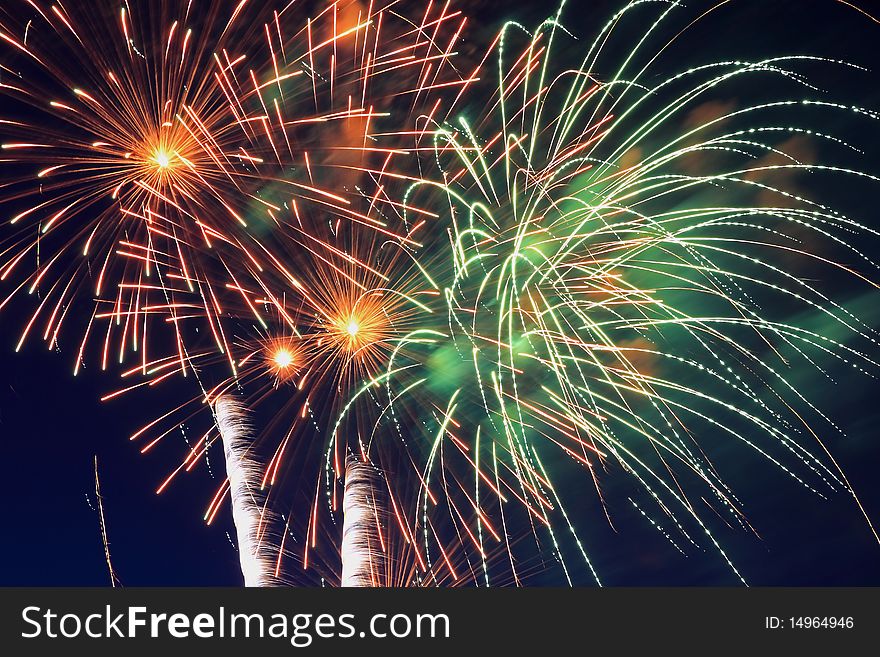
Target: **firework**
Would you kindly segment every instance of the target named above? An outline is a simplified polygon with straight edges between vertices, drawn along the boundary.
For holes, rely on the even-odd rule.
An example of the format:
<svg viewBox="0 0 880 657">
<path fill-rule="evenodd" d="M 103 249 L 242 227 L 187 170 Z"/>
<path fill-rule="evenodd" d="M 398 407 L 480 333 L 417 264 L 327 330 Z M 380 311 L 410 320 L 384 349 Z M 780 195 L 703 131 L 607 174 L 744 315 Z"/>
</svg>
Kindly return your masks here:
<svg viewBox="0 0 880 657">
<path fill-rule="evenodd" d="M 112 563 L 109 546 L 109 542 L 104 511 L 103 498 L 101 491 L 98 469 L 98 460 L 96 455 L 94 461 L 95 491 L 100 532 L 104 550 L 104 555 L 108 570 L 111 586 L 115 588 L 120 582 Z"/>
<path fill-rule="evenodd" d="M 630 3 L 613 16 L 586 50 L 580 67 L 557 53 L 571 47 L 559 12 L 529 34 L 518 24 L 505 25 L 480 77 L 496 86 L 471 88 L 473 106 L 485 110 L 435 125 L 435 151 L 402 203 L 440 214 L 434 240 L 420 250 L 417 265 L 424 286 L 436 299 L 397 343 L 382 373 L 365 384 L 357 395 L 376 398 L 380 419 L 364 444 L 406 449 L 420 480 L 418 528 L 425 555 L 440 554 L 424 520 L 446 518 L 489 581 L 489 568 L 480 561 L 488 543 L 506 545 L 514 582 L 523 551 L 508 544 L 512 527 L 526 527 L 554 556 L 568 582 L 582 581 L 583 571 L 599 582 L 584 527 L 593 519 L 615 524 L 615 515 L 636 512 L 679 553 L 712 548 L 740 581 L 745 579 L 717 537 L 719 523 L 754 531 L 730 481 L 738 474 L 721 451 L 737 446 L 821 498 L 838 489 L 856 497 L 826 446 L 826 436 L 839 430 L 794 382 L 796 373 L 831 359 L 865 372 L 875 367 L 876 332 L 817 280 L 843 280 L 877 288 L 862 271 L 877 268 L 852 237 L 875 238 L 878 232 L 826 205 L 802 185 L 805 175 L 855 186 L 876 183 L 878 178 L 839 162 L 859 153 L 855 147 L 815 126 L 816 117 L 848 113 L 871 125 L 878 114 L 823 97 L 797 70 L 803 64 L 855 68 L 843 62 L 808 56 L 716 62 L 660 77 L 664 51 L 676 46 L 679 3 Z M 755 77 L 778 79 L 776 99 L 736 105 L 716 101 L 725 90 Z M 804 146 L 813 139 L 834 151 L 835 161 L 818 165 Z M 622 43 L 637 21 L 647 26 L 633 42 Z M 586 499 L 578 481 L 592 482 L 596 505 Z"/>
<path fill-rule="evenodd" d="M 456 12 L 427 10 L 419 23 L 387 12 L 386 3 L 334 2 L 310 17 L 294 2 L 278 8 L 210 3 L 195 15 L 190 2 L 126 2 L 119 8 L 30 4 L 5 8 L 0 23 L 4 60 L 3 165 L 12 172 L 2 190 L 11 230 L 3 245 L 0 277 L 12 286 L 4 306 L 19 292 L 38 299 L 17 343 L 18 349 L 39 326 L 50 349 L 58 345 L 63 325 L 76 323 L 80 334 L 75 371 L 85 362 L 94 341 L 101 367 L 134 359 L 145 375 L 151 363 L 176 355 L 178 370 L 186 376 L 190 354 L 207 334 L 234 374 L 235 362 L 230 341 L 244 319 L 266 331 L 265 306 L 277 307 L 289 332 L 298 320 L 287 315 L 304 286 L 290 271 L 337 270 L 357 257 L 345 242 L 355 227 L 392 239 L 401 238 L 380 214 L 386 180 L 373 169 L 394 173 L 400 132 L 415 136 L 419 129 L 387 131 L 385 121 L 393 102 L 408 102 L 421 109 L 418 98 L 443 81 L 454 41 L 439 42 L 456 20 Z M 268 289 L 260 274 L 267 268 L 279 269 L 283 277 Z M 244 305 L 227 329 L 225 307 Z M 390 78 L 408 81 L 388 89 Z"/>
<path fill-rule="evenodd" d="M 414 228 L 402 220 L 405 210 L 397 190 L 411 178 L 419 150 L 430 150 L 429 119 L 446 115 L 438 92 L 459 91 L 472 82 L 449 64 L 464 23 L 457 11 L 429 3 L 411 18 L 389 8 L 396 3 L 336 2 L 308 19 L 302 11 L 270 12 L 264 36 L 243 54 L 234 25 L 259 21 L 262 14 L 229 17 L 217 8 L 220 37 L 209 29 L 199 42 L 229 44 L 230 52 L 206 69 L 215 78 L 209 88 L 220 93 L 217 126 L 204 129 L 217 153 L 241 152 L 249 156 L 237 166 L 216 173 L 221 183 L 193 191 L 191 201 L 219 211 L 216 217 L 204 209 L 196 226 L 153 252 L 171 256 L 136 260 L 146 268 L 164 266 L 155 287 L 143 284 L 142 272 L 117 272 L 126 300 L 114 299 L 113 312 L 96 312 L 94 319 L 108 322 L 102 357 L 106 361 L 112 334 L 126 339 L 119 349 L 119 363 L 130 359 L 129 344 L 136 344 L 137 357 L 122 369 L 123 386 L 103 399 L 175 382 L 180 375 L 190 378 L 196 394 L 191 400 L 151 420 L 133 434 L 144 452 L 158 450 L 179 435 L 185 440 L 182 458 L 156 491 L 164 492 L 178 475 L 206 465 L 218 433 L 205 411 L 223 395 L 244 394 L 248 405 L 271 418 L 252 441 L 263 465 L 258 484 L 284 525 L 273 575 L 283 578 L 288 557 L 334 583 L 338 578 L 320 555 L 325 532 L 332 543 L 344 462 L 349 453 L 360 453 L 356 439 L 364 430 L 352 430 L 352 443 L 337 450 L 340 488 L 325 499 L 322 460 L 328 427 L 353 389 L 376 373 L 392 349 L 392 337 L 403 334 L 424 290 L 400 283 L 388 286 L 389 272 L 410 261 L 429 214 Z M 163 210 L 182 226 L 191 222 L 189 205 L 179 203 Z M 209 524 L 217 516 L 225 490 L 222 483 L 204 515 Z M 150 339 L 132 334 L 128 322 L 146 326 L 150 318 Z M 310 482 L 314 495 L 302 503 L 303 482 Z M 231 212 L 243 220 L 217 223 Z M 156 302 L 144 303 L 144 293 L 160 297 Z M 165 158 L 149 163 L 166 170 Z M 141 49 L 148 60 L 155 51 Z"/>
<path fill-rule="evenodd" d="M 268 555 L 273 547 L 266 537 L 266 529 L 270 525 L 266 517 L 265 502 L 257 484 L 260 477 L 260 466 L 254 459 L 252 451 L 253 435 L 246 418 L 244 407 L 234 398 L 226 396 L 218 399 L 214 406 L 219 431 L 222 438 L 226 466 L 228 489 L 237 536 L 240 561 L 245 586 L 252 587 L 266 586 L 272 583 L 272 562 Z"/>
<path fill-rule="evenodd" d="M 872 372 L 877 333 L 831 290 L 843 278 L 872 291 L 874 263 L 858 243 L 878 232 L 822 202 L 820 179 L 855 188 L 878 180 L 848 163 L 860 152 L 828 128 L 825 117 L 844 114 L 873 126 L 877 113 L 832 100 L 810 84 L 800 67 L 857 69 L 843 62 L 804 55 L 707 63 L 669 74 L 669 57 L 683 37 L 718 7 L 692 17 L 676 2 L 630 2 L 607 22 L 574 65 L 561 10 L 533 31 L 507 23 L 474 72 L 453 62 L 465 21 L 446 2 L 407 17 L 396 2 L 331 2 L 308 17 L 295 2 L 280 8 L 211 2 L 196 21 L 189 2 L 127 2 L 110 13 L 28 2 L 0 14 L 2 93 L 15 107 L 3 118 L 3 163 L 16 171 L 1 189 L 14 231 L 0 252 L 0 277 L 12 286 L 0 309 L 25 292 L 35 301 L 17 346 L 39 327 L 48 346 L 59 346 L 62 325 L 78 321 L 77 370 L 94 350 L 103 369 L 118 361 L 124 385 L 104 399 L 189 378 L 193 396 L 132 434 L 144 453 L 170 445 L 178 464 L 157 489 L 162 493 L 178 475 L 206 465 L 217 440 L 225 447 L 227 474 L 204 515 L 210 525 L 231 495 L 246 582 L 301 581 L 313 572 L 323 584 L 520 583 L 539 567 L 559 568 L 568 583 L 600 578 L 590 553 L 588 526 L 629 512 L 651 526 L 679 553 L 713 548 L 738 579 L 745 580 L 717 538 L 719 525 L 753 530 L 732 485 L 738 473 L 723 452 L 732 444 L 819 496 L 852 489 L 825 444 L 835 426 L 798 386 L 797 373 L 832 361 Z M 773 98 L 725 103 L 725 93 L 749 99 L 754 78 L 774 80 Z M 242 440 L 242 410 L 233 396 L 268 422 Z M 813 143 L 834 155 L 821 165 Z"/>
<path fill-rule="evenodd" d="M 192 292 L 204 284 L 193 262 L 199 242 L 209 247 L 211 237 L 219 242 L 231 224 L 241 221 L 228 199 L 227 190 L 239 186 L 247 153 L 237 151 L 236 123 L 214 75 L 215 63 L 205 41 L 191 30 L 189 10 L 183 3 L 151 8 L 126 4 L 111 12 L 105 7 L 24 4 L 6 8 L 0 29 L 7 55 L 4 65 L 4 101 L 13 118 L 4 118 L 4 166 L 14 168 L 15 177 L 4 184 L 4 203 L 15 235 L 5 240 L 3 278 L 16 282 L 13 293 L 24 290 L 40 299 L 18 342 L 19 349 L 38 322 L 44 323 L 43 339 L 53 348 L 66 321 L 79 324 L 84 336 L 75 367 L 80 368 L 88 335 L 106 323 L 101 360 L 102 368 L 112 360 L 111 337 L 117 337 L 120 362 L 129 350 L 147 359 L 148 317 L 164 310 L 175 319 L 186 306 L 173 301 L 178 287 Z M 207 14 L 206 32 L 235 28 L 232 16 L 223 24 L 216 4 Z M 98 299 L 87 322 L 81 322 L 81 312 L 70 312 L 79 296 Z"/>
<path fill-rule="evenodd" d="M 383 532 L 382 524 L 386 521 L 387 513 L 380 498 L 381 490 L 379 484 L 382 479 L 370 464 L 351 459 L 346 466 L 343 505 L 344 524 L 342 529 L 341 556 L 342 563 L 341 586 L 346 587 L 374 586 L 378 578 L 377 574 L 384 571 L 384 547 L 381 543 Z"/>
</svg>

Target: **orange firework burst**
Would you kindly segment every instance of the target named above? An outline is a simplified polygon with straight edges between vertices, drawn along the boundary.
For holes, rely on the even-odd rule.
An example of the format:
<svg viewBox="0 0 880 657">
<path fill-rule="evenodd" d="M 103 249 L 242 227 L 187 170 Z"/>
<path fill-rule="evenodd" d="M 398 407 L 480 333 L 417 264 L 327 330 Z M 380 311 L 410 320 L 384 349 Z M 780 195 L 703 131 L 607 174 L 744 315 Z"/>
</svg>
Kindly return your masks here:
<svg viewBox="0 0 880 657">
<path fill-rule="evenodd" d="M 78 352 L 76 370 L 81 365 L 89 334 L 100 334 L 97 324 L 106 323 L 100 364 L 106 368 L 111 358 L 111 338 L 116 338 L 119 362 L 134 352 L 146 368 L 148 345 L 163 341 L 169 319 L 177 343 L 181 340 L 179 321 L 190 313 L 180 296 L 195 294 L 206 303 L 214 297 L 201 265 L 205 250 L 242 238 L 234 232 L 245 225 L 241 209 L 250 197 L 245 184 L 249 171 L 260 158 L 249 154 L 250 143 L 242 124 L 248 117 L 233 113 L 234 101 L 223 91 L 219 73 L 229 74 L 232 63 L 216 59 L 212 46 L 227 54 L 225 34 L 241 34 L 235 15 L 223 15 L 217 3 L 208 12 L 197 36 L 189 26 L 194 20 L 188 3 L 169 3 L 157 8 L 131 3 L 112 13 L 101 7 L 27 4 L 0 17 L 0 38 L 7 49 L 4 67 L 14 81 L 0 88 L 15 119 L 3 121 L 9 128 L 2 144 L 5 164 L 15 171 L 3 184 L 3 204 L 12 209 L 14 233 L 2 249 L 1 278 L 20 281 L 3 305 L 20 289 L 40 293 L 39 301 L 18 342 L 19 348 L 38 321 L 44 322 L 43 340 L 55 347 L 66 318 L 81 324 L 84 336 Z M 87 317 L 75 303 L 79 295 L 98 300 Z M 220 35 L 213 45 L 207 38 L 209 34 Z M 184 348 L 178 347 L 179 361 L 184 362 Z M 159 315 L 158 325 L 146 319 Z"/>
<path fill-rule="evenodd" d="M 48 345 L 57 345 L 63 321 L 82 324 L 76 369 L 97 351 L 103 368 L 118 360 L 124 385 L 104 399 L 189 377 L 196 397 L 146 424 L 132 436 L 145 452 L 161 450 L 190 423 L 198 424 L 218 396 L 237 391 L 273 418 L 254 447 L 266 455 L 262 482 L 275 504 L 275 486 L 286 480 L 320 482 L 324 433 L 355 384 L 378 370 L 423 294 L 392 275 L 401 258 L 412 259 L 422 227 L 438 216 L 402 201 L 418 152 L 432 149 L 427 133 L 432 122 L 444 120 L 452 101 L 471 81 L 450 64 L 465 21 L 448 4 L 424 3 L 422 13 L 406 16 L 393 1 L 339 0 L 308 17 L 297 2 L 279 8 L 212 2 L 197 20 L 186 0 L 157 3 L 129 0 L 121 11 L 31 3 L 0 13 L 0 47 L 10 51 L 4 65 L 18 80 L 0 89 L 20 110 L 10 121 L 5 163 L 15 166 L 14 179 L 4 178 L 3 201 L 15 209 L 17 231 L 0 252 L 0 276 L 18 280 L 6 301 L 22 288 L 41 294 L 18 344 L 42 321 Z M 161 493 L 180 474 L 204 465 L 218 435 L 212 421 L 197 440 L 187 440 L 180 463 L 158 488 Z M 310 514 L 303 530 L 314 539 L 324 522 L 317 513 Z M 204 518 L 210 523 L 220 507 L 226 484 L 220 486 Z M 296 495 L 287 490 L 277 505 L 293 509 Z M 350 451 L 361 452 L 358 428 L 352 430 Z M 308 564 L 311 541 L 306 541 L 298 559 Z M 317 492 L 304 507 L 317 508 Z"/>
<path fill-rule="evenodd" d="M 136 357 L 145 373 L 152 359 L 172 344 L 180 372 L 186 374 L 188 353 L 195 332 L 212 336 L 215 350 L 236 370 L 230 343 L 241 314 L 229 319 L 223 308 L 244 301 L 249 321 L 268 329 L 258 297 L 281 309 L 284 295 L 297 295 L 300 289 L 290 269 L 332 268 L 350 260 L 345 241 L 352 228 L 394 241 L 410 239 L 399 225 L 402 208 L 387 191 L 400 178 L 398 162 L 413 152 L 440 105 L 431 100 L 432 90 L 470 82 L 446 75 L 462 22 L 457 13 L 429 5 L 419 22 L 386 10 L 396 2 L 334 1 L 310 18 L 293 2 L 279 9 L 213 2 L 196 16 L 189 1 L 159 2 L 127 2 L 120 10 L 25 1 L 0 13 L 0 46 L 11 82 L 0 86 L 12 114 L 4 118 L 3 162 L 15 172 L 2 183 L 3 199 L 15 231 L 0 251 L 0 278 L 17 282 L 0 309 L 20 290 L 40 296 L 17 346 L 42 322 L 44 341 L 56 347 L 64 320 L 82 325 L 76 370 L 87 356 L 87 342 L 101 341 L 100 366 Z M 389 124 L 391 105 L 406 102 L 414 109 L 410 125 Z M 262 277 L 267 269 L 284 272 L 282 285 L 268 288 Z M 87 316 L 76 300 L 87 300 Z"/>
<path fill-rule="evenodd" d="M 333 351 L 344 354 L 352 360 L 368 359 L 370 350 L 390 334 L 390 326 L 380 301 L 370 303 L 378 294 L 369 292 L 368 294 L 349 303 L 340 304 L 334 314 L 323 327 L 322 339 Z"/>
<path fill-rule="evenodd" d="M 391 338 L 401 335 L 409 311 L 405 302 L 399 295 L 377 288 L 362 290 L 344 281 L 336 281 L 338 286 L 329 286 L 316 294 L 318 310 L 314 333 L 309 336 L 316 351 L 330 363 L 335 364 L 339 370 L 338 379 L 348 381 L 374 375 L 384 355 L 391 349 Z"/>
<path fill-rule="evenodd" d="M 295 353 L 292 348 L 285 346 L 279 346 L 268 352 L 270 367 L 279 377 L 288 375 L 297 365 L 297 359 Z"/>
<path fill-rule="evenodd" d="M 278 387 L 285 384 L 290 384 L 302 389 L 308 370 L 309 360 L 298 337 L 281 337 L 260 339 L 255 346 L 256 350 L 241 360 L 238 368 L 244 367 L 253 356 L 260 363 L 263 371 L 257 372 L 259 376 L 270 376 L 273 380 L 273 387 Z"/>
</svg>

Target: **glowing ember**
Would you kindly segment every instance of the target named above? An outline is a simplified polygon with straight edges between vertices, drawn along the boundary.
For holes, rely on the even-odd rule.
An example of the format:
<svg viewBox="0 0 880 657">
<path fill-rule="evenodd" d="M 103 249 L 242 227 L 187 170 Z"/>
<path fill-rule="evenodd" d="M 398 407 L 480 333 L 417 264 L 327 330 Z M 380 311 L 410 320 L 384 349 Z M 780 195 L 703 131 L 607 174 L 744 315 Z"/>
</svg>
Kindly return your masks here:
<svg viewBox="0 0 880 657">
<path fill-rule="evenodd" d="M 294 363 L 294 357 L 291 351 L 286 348 L 280 348 L 275 353 L 273 357 L 273 362 L 278 369 L 286 369 Z"/>
<path fill-rule="evenodd" d="M 168 169 L 171 165 L 171 155 L 165 148 L 157 148 L 153 154 L 152 161 L 161 169 Z"/>
</svg>

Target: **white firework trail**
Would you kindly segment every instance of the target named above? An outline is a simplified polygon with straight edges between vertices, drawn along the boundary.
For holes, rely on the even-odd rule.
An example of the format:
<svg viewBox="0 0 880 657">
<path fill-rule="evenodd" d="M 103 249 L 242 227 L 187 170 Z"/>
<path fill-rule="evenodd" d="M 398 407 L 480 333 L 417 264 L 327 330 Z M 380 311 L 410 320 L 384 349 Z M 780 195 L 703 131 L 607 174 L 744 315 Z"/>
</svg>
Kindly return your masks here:
<svg viewBox="0 0 880 657">
<path fill-rule="evenodd" d="M 383 496 L 380 492 L 381 474 L 372 464 L 356 459 L 350 459 L 346 465 L 343 504 L 344 515 L 341 552 L 342 569 L 341 587 L 373 587 L 378 586 L 386 567 L 386 556 L 381 533 L 382 521 L 387 515 Z"/>
<path fill-rule="evenodd" d="M 270 556 L 271 546 L 265 544 L 267 524 L 265 514 L 264 496 L 258 483 L 261 475 L 260 465 L 248 450 L 253 441 L 253 430 L 247 420 L 246 407 L 232 396 L 220 396 L 214 404 L 216 423 L 222 439 L 232 507 L 233 519 L 236 530 L 240 564 L 245 586 L 250 587 L 270 586 L 274 584 L 273 567 Z"/>
</svg>

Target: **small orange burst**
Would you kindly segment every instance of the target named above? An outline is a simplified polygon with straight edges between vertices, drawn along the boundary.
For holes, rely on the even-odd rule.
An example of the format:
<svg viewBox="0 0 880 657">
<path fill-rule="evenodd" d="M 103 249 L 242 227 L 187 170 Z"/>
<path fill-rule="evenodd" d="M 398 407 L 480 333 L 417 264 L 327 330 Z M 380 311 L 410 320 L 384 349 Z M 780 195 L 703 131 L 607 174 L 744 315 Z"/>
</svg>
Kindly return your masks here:
<svg viewBox="0 0 880 657">
<path fill-rule="evenodd" d="M 295 375 L 301 371 L 305 361 L 304 357 L 300 349 L 293 341 L 285 339 L 271 340 L 265 345 L 264 358 L 265 365 L 268 371 L 276 379 L 276 385 L 291 381 Z"/>
<path fill-rule="evenodd" d="M 340 387 L 344 387 L 377 375 L 385 358 L 412 326 L 411 319 L 419 311 L 408 280 L 396 282 L 390 287 L 380 274 L 371 270 L 364 273 L 370 266 L 362 263 L 378 262 L 378 252 L 371 252 L 372 244 L 357 246 L 364 254 L 350 270 L 329 273 L 317 272 L 317 279 L 308 286 L 312 318 L 311 326 L 304 327 L 303 344 L 318 375 L 332 377 Z"/>
<path fill-rule="evenodd" d="M 161 185 L 172 180 L 182 183 L 186 180 L 186 169 L 182 166 L 187 160 L 187 153 L 191 160 L 194 156 L 195 146 L 176 131 L 166 131 L 161 134 L 151 137 L 145 137 L 139 149 L 139 158 L 145 179 Z"/>
<path fill-rule="evenodd" d="M 198 170 L 203 168 L 205 155 L 205 151 L 180 119 L 157 127 L 146 127 L 132 143 L 126 145 L 131 151 L 130 158 L 135 166 L 135 177 L 163 194 L 171 187 L 178 191 L 205 191 L 205 181 L 199 178 Z"/>
<path fill-rule="evenodd" d="M 160 146 L 155 149 L 151 158 L 152 163 L 161 170 L 165 170 L 172 166 L 172 159 L 173 155 L 164 148 Z"/>
<path fill-rule="evenodd" d="M 293 365 L 294 361 L 294 357 L 292 353 L 289 349 L 282 347 L 275 352 L 272 358 L 277 369 L 285 369 Z"/>
<path fill-rule="evenodd" d="M 387 338 L 390 330 L 389 321 L 379 296 L 377 294 L 374 298 L 366 297 L 353 307 L 343 307 L 337 311 L 327 328 L 327 336 L 332 346 L 350 356 L 356 356 L 361 352 L 370 350 L 371 346 Z"/>
</svg>

